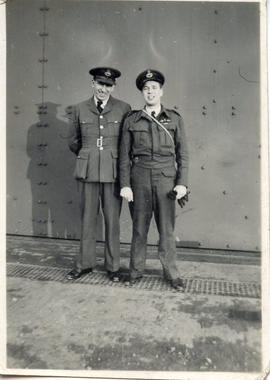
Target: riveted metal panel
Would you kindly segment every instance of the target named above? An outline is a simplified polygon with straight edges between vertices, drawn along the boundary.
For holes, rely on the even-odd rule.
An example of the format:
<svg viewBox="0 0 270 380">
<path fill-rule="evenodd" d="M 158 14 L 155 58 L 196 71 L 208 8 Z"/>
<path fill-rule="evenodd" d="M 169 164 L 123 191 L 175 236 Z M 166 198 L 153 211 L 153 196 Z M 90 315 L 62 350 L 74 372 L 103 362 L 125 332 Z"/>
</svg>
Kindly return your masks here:
<svg viewBox="0 0 270 380">
<path fill-rule="evenodd" d="M 100 65 L 116 66 L 122 73 L 114 95 L 132 104 L 133 108 L 142 107 L 142 99 L 134 84 L 138 73 L 148 67 L 154 67 L 164 72 L 166 79 L 163 101 L 164 105 L 177 108 L 184 118 L 190 148 L 190 200 L 183 210 L 177 209 L 176 240 L 198 242 L 203 247 L 254 250 L 260 250 L 260 191 L 259 80 L 259 4 L 253 3 L 148 2 L 54 1 L 12 0 L 7 4 L 8 72 L 7 140 L 8 162 L 8 232 L 29 235 L 42 235 L 79 238 L 79 216 L 76 184 L 73 179 L 74 157 L 68 150 L 65 138 L 67 131 L 66 107 L 87 98 L 91 95 L 89 68 Z M 132 226 L 127 206 L 125 202 L 121 217 L 121 241 L 130 242 Z M 156 243 L 159 237 L 153 222 L 149 234 L 149 242 Z M 103 237 L 101 219 L 98 224 L 99 236 Z"/>
</svg>

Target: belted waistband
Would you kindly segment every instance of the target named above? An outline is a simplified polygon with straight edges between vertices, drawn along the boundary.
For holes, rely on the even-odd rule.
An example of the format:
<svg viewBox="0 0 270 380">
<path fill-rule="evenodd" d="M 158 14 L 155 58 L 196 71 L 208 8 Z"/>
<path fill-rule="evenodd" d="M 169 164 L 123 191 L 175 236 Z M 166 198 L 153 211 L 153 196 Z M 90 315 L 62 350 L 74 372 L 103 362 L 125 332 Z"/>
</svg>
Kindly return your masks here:
<svg viewBox="0 0 270 380">
<path fill-rule="evenodd" d="M 139 156 L 137 155 L 133 157 L 132 162 L 137 166 L 145 168 L 161 169 L 166 168 L 173 166 L 174 168 L 175 163 L 174 156 L 157 156 L 141 155 Z"/>
<path fill-rule="evenodd" d="M 102 147 L 108 147 L 117 149 L 118 147 L 118 136 L 112 137 L 106 137 L 102 136 L 98 138 L 94 138 L 88 139 L 89 138 L 82 137 L 82 146 L 83 148 L 87 148 L 94 147 L 95 146 L 99 148 Z"/>
</svg>

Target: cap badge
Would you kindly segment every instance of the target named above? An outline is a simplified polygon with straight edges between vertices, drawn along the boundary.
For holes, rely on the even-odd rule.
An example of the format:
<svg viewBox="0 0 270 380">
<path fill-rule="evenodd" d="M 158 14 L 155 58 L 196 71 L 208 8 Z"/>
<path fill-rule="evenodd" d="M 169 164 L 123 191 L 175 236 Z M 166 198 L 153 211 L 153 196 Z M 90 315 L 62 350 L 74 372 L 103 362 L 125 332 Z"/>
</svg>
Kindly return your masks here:
<svg viewBox="0 0 270 380">
<path fill-rule="evenodd" d="M 112 74 L 111 73 L 108 69 L 106 72 L 105 70 L 105 76 L 110 77 L 111 77 Z"/>
<path fill-rule="evenodd" d="M 146 75 L 146 78 L 152 78 L 153 76 L 153 74 L 149 69 Z"/>
</svg>

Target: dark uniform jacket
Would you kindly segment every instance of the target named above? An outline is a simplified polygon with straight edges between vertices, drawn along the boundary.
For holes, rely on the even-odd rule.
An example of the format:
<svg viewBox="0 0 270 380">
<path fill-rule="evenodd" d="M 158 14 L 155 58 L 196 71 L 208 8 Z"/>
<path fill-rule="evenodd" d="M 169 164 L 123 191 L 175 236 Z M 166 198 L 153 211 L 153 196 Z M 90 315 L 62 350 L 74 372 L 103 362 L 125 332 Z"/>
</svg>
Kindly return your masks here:
<svg viewBox="0 0 270 380">
<path fill-rule="evenodd" d="M 120 148 L 120 184 L 121 188 L 126 186 L 130 187 L 130 162 L 132 161 L 141 166 L 146 167 L 162 169 L 162 174 L 171 176 L 172 171 L 176 172 L 175 185 L 182 185 L 187 186 L 188 176 L 188 153 L 186 139 L 182 117 L 174 110 L 167 109 L 162 106 L 160 114 L 158 116 L 158 120 L 169 132 L 173 138 L 174 144 L 166 132 L 146 114 L 142 110 L 138 111 L 132 111 L 125 120 L 123 127 Z"/>
<path fill-rule="evenodd" d="M 69 147 L 77 156 L 74 175 L 76 179 L 88 182 L 115 182 L 118 173 L 118 155 L 120 127 L 124 116 L 130 110 L 130 106 L 126 103 L 110 96 L 110 97 L 102 113 L 98 112 L 93 97 L 89 100 L 80 103 L 73 108 L 72 116 L 71 135 L 69 139 Z"/>
</svg>

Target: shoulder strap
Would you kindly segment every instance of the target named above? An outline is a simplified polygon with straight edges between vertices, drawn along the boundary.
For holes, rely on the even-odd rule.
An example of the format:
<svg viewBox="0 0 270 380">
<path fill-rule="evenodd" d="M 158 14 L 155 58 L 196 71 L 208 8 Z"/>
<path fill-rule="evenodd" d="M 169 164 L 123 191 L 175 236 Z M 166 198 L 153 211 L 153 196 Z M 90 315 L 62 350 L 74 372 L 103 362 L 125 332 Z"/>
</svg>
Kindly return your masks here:
<svg viewBox="0 0 270 380">
<path fill-rule="evenodd" d="M 129 117 L 129 116 L 133 115 L 133 114 L 138 112 L 138 110 L 131 110 L 129 111 L 128 111 L 125 117 Z"/>
<path fill-rule="evenodd" d="M 149 114 L 143 109 L 142 111 L 145 113 L 160 126 L 167 134 L 170 138 L 172 142 L 173 146 L 175 146 L 174 141 L 170 133 L 165 126 L 162 125 L 156 118 Z"/>
<path fill-rule="evenodd" d="M 173 109 L 169 110 L 171 111 L 178 115 L 179 116 L 181 116 L 179 112 L 177 110 Z"/>
</svg>

